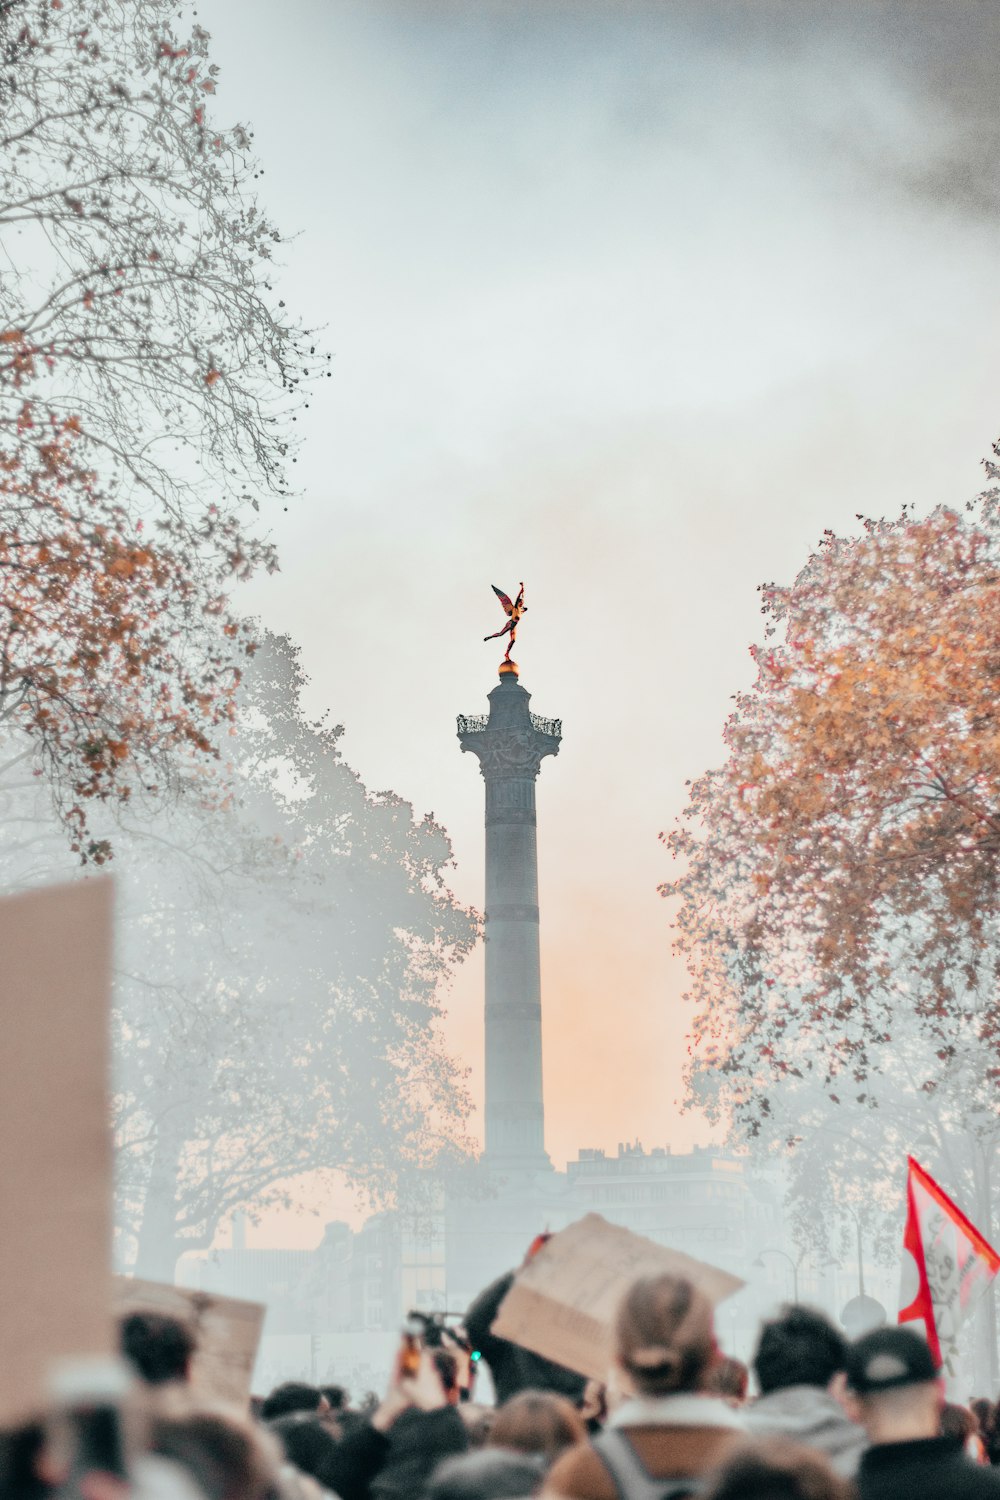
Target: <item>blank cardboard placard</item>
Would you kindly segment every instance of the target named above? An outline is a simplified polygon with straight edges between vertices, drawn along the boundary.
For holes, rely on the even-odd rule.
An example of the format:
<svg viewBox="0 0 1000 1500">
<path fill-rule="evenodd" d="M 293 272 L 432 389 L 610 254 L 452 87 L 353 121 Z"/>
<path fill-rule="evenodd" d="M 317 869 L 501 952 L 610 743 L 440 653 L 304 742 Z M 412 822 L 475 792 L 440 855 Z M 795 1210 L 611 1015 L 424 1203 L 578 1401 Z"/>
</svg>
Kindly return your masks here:
<svg viewBox="0 0 1000 1500">
<path fill-rule="evenodd" d="M 52 1362 L 64 1356 L 109 1355 L 112 1345 L 108 1311 L 111 1288 L 112 1152 L 109 1122 L 109 1027 L 112 932 L 112 881 L 102 877 L 0 899 L 0 1204 L 0 1426 L 13 1425 L 44 1409 Z"/>
<path fill-rule="evenodd" d="M 613 1322 L 620 1299 L 630 1283 L 642 1276 L 668 1273 L 689 1279 L 716 1304 L 745 1285 L 739 1278 L 679 1251 L 671 1250 L 591 1213 L 553 1236 L 519 1274 L 499 1310 L 492 1332 L 593 1379 L 605 1380 L 613 1357 Z"/>
<path fill-rule="evenodd" d="M 266 1309 L 262 1304 L 138 1278 L 115 1276 L 113 1302 L 116 1318 L 135 1312 L 147 1312 L 174 1317 L 185 1323 L 193 1333 L 197 1347 L 191 1370 L 192 1388 L 211 1399 L 246 1407 L 249 1400 L 252 1373 L 261 1336 Z"/>
</svg>

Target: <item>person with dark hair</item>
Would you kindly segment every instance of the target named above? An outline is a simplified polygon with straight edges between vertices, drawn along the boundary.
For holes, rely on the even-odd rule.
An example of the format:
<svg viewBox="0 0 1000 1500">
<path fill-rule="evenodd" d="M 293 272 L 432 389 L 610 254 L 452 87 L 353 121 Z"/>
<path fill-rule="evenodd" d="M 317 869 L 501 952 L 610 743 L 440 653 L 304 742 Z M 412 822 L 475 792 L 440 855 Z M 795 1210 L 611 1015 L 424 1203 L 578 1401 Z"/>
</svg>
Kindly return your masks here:
<svg viewBox="0 0 1000 1500">
<path fill-rule="evenodd" d="M 581 1416 L 568 1400 L 551 1392 L 524 1391 L 500 1407 L 487 1440 L 487 1445 L 540 1457 L 547 1470 L 567 1450 L 587 1441 L 587 1429 Z"/>
<path fill-rule="evenodd" d="M 826 1458 L 814 1451 L 780 1439 L 766 1439 L 740 1450 L 717 1471 L 700 1494 L 700 1500 L 852 1500 L 854 1490 L 850 1482 L 836 1474 Z"/>
<path fill-rule="evenodd" d="M 946 1402 L 941 1411 L 940 1426 L 940 1435 L 958 1440 L 967 1456 L 977 1463 L 984 1463 L 988 1462 L 980 1435 L 978 1422 L 975 1414 L 970 1408 L 959 1404 Z"/>
<path fill-rule="evenodd" d="M 997 1500 L 1000 1495 L 1000 1475 L 970 1460 L 963 1452 L 961 1438 L 941 1436 L 941 1415 L 945 1403 L 939 1365 L 924 1338 L 908 1327 L 883 1327 L 862 1337 L 850 1349 L 847 1362 L 847 1386 L 871 1442 L 861 1461 L 857 1481 L 860 1500 Z"/>
<path fill-rule="evenodd" d="M 849 1479 L 855 1474 L 867 1441 L 863 1429 L 849 1418 L 831 1387 L 841 1383 L 849 1345 L 838 1329 L 819 1311 L 799 1305 L 787 1305 L 778 1316 L 763 1325 L 752 1364 L 762 1395 L 744 1408 L 747 1430 L 753 1437 L 783 1437 L 824 1454 L 838 1474 Z"/>
<path fill-rule="evenodd" d="M 448 1459 L 436 1468 L 424 1492 L 424 1500 L 525 1500 L 536 1493 L 542 1480 L 545 1465 L 535 1456 L 487 1447 L 477 1451 Z"/>
<path fill-rule="evenodd" d="M 45 1444 L 46 1437 L 44 1424 L 39 1421 L 24 1424 L 17 1428 L 0 1431 L 0 1496 L 16 1498 L 16 1500 L 48 1500 L 56 1495 L 56 1485 L 44 1479 L 39 1471 L 39 1463 Z"/>
<path fill-rule="evenodd" d="M 303 1382 L 289 1381 L 281 1384 L 273 1389 L 261 1404 L 260 1413 L 262 1421 L 269 1422 L 279 1417 L 298 1412 L 314 1413 L 329 1410 L 325 1397 L 317 1386 Z"/>
<path fill-rule="evenodd" d="M 166 1315 L 143 1312 L 135 1312 L 123 1318 L 119 1325 L 119 1341 L 121 1353 L 147 1385 L 160 1386 L 175 1382 L 187 1382 L 190 1375 L 190 1364 L 196 1348 L 194 1334 L 182 1320 Z"/>
<path fill-rule="evenodd" d="M 729 1356 L 720 1356 L 708 1373 L 705 1387 L 708 1392 L 720 1396 L 735 1407 L 741 1407 L 746 1400 L 749 1386 L 749 1372 L 747 1366 L 741 1361 Z"/>
<path fill-rule="evenodd" d="M 650 1494 L 678 1496 L 696 1494 L 705 1475 L 729 1455 L 743 1429 L 740 1416 L 720 1398 L 705 1393 L 706 1378 L 717 1357 L 712 1307 L 706 1296 L 686 1279 L 669 1275 L 639 1278 L 627 1291 L 618 1310 L 615 1330 L 616 1364 L 635 1394 L 614 1411 L 605 1430 L 589 1443 L 572 1448 L 555 1463 L 546 1481 L 545 1494 L 571 1496 L 576 1500 L 637 1500 Z"/>
<path fill-rule="evenodd" d="M 342 1386 L 335 1384 L 326 1384 L 319 1387 L 320 1395 L 326 1399 L 329 1410 L 333 1412 L 339 1412 L 347 1409 L 349 1405 L 349 1398 L 347 1390 Z"/>
<path fill-rule="evenodd" d="M 976 1420 L 977 1430 L 983 1449 L 984 1461 L 989 1462 L 989 1443 L 990 1435 L 995 1419 L 995 1410 L 994 1403 L 985 1397 L 977 1397 L 970 1400 L 969 1407 Z"/>
<path fill-rule="evenodd" d="M 233 1414 L 194 1410 L 185 1414 L 159 1418 L 154 1425 L 152 1447 L 154 1453 L 178 1466 L 190 1476 L 207 1500 L 274 1500 L 279 1484 L 279 1451 L 266 1432 Z"/>
<path fill-rule="evenodd" d="M 981 1425 L 981 1433 L 988 1461 L 995 1466 L 1000 1466 L 1000 1403 L 993 1404 L 980 1397 L 979 1417 Z"/>
<path fill-rule="evenodd" d="M 578 1404 L 582 1398 L 586 1382 L 584 1377 L 517 1344 L 497 1336 L 491 1330 L 501 1304 L 513 1285 L 516 1273 L 512 1270 L 499 1278 L 479 1294 L 468 1310 L 463 1321 L 467 1337 L 473 1348 L 479 1352 L 491 1375 L 498 1404 L 502 1404 L 523 1390 L 552 1390 Z M 523 1265 L 527 1265 L 550 1236 L 539 1234 L 528 1249 Z"/>
<path fill-rule="evenodd" d="M 330 1475 L 337 1464 L 338 1435 L 314 1414 L 300 1411 L 287 1414 L 272 1420 L 268 1425 L 268 1429 L 280 1443 L 287 1461 L 300 1471 L 313 1477 L 325 1488 L 331 1488 Z"/>
</svg>

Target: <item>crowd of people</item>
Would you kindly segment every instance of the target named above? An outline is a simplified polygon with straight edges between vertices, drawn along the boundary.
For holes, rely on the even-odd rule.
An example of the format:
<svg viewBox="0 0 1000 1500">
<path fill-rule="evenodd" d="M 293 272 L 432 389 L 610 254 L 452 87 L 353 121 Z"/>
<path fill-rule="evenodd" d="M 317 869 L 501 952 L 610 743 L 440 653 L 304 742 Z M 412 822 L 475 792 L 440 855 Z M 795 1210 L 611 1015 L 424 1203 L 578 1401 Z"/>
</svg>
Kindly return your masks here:
<svg viewBox="0 0 1000 1500">
<path fill-rule="evenodd" d="M 244 1412 L 215 1407 L 197 1396 L 189 1378 L 196 1345 L 184 1323 L 161 1315 L 133 1313 L 120 1326 L 123 1384 L 97 1380 L 56 1402 L 48 1417 L 5 1434 L 0 1442 L 0 1495 L 5 1500 L 523 1500 L 685 1500 L 976 1500 L 1000 1496 L 1000 1412 L 989 1399 L 949 1405 L 939 1369 L 925 1339 L 909 1328 L 885 1326 L 850 1342 L 821 1312 L 790 1304 L 762 1326 L 750 1369 L 719 1349 L 709 1300 L 687 1279 L 660 1274 L 635 1281 L 622 1297 L 614 1332 L 615 1358 L 602 1386 L 493 1335 L 490 1327 L 511 1280 L 507 1277 L 479 1297 L 460 1328 L 426 1323 L 422 1338 L 408 1327 L 386 1392 L 353 1405 L 344 1388 L 287 1381 Z M 488 1364 L 497 1403 L 476 1401 L 476 1372 Z"/>
</svg>

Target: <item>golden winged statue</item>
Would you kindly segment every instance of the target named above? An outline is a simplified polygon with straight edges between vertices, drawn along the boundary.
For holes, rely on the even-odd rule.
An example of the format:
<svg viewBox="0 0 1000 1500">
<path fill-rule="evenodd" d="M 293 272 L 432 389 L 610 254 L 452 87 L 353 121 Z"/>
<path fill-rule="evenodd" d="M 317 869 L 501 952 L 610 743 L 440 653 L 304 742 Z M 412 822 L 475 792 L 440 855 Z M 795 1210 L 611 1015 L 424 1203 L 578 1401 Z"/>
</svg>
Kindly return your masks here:
<svg viewBox="0 0 1000 1500">
<path fill-rule="evenodd" d="M 502 629 L 483 638 L 485 641 L 500 638 L 508 633 L 510 638 L 507 645 L 504 662 L 509 664 L 511 651 L 515 641 L 517 626 L 527 607 L 524 603 L 524 585 L 521 581 L 516 599 L 512 602 L 509 596 L 495 585 L 492 586 L 508 618 Z"/>
</svg>

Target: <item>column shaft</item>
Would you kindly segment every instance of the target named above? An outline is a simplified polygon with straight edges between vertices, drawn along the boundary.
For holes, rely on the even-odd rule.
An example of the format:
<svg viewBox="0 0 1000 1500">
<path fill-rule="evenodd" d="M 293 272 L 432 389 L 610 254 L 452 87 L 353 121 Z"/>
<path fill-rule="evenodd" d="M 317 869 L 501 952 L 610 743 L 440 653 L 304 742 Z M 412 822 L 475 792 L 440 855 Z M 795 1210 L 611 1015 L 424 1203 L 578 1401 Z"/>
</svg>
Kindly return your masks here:
<svg viewBox="0 0 1000 1500">
<path fill-rule="evenodd" d="M 535 798 L 534 780 L 526 777 L 486 777 L 486 1151 L 494 1159 L 544 1158 L 539 930 Z"/>
<path fill-rule="evenodd" d="M 485 1156 L 490 1165 L 502 1172 L 552 1170 L 544 1146 L 539 933 L 535 785 L 542 759 L 558 753 L 561 737 L 560 721 L 539 718 L 529 712 L 530 694 L 519 685 L 515 666 L 503 664 L 499 684 L 489 695 L 489 716 L 463 717 L 457 722 L 461 747 L 477 756 L 486 788 Z"/>
</svg>

